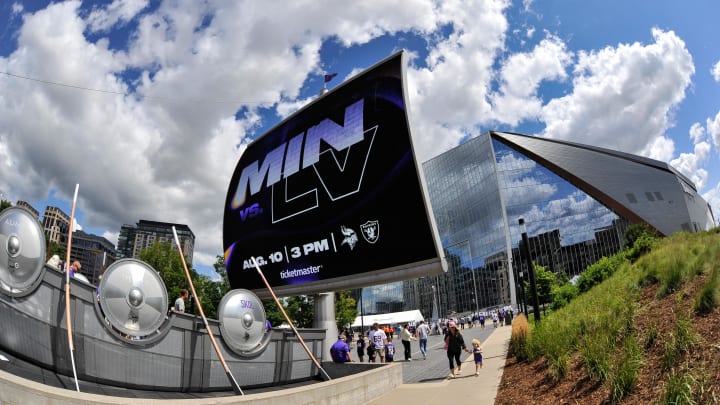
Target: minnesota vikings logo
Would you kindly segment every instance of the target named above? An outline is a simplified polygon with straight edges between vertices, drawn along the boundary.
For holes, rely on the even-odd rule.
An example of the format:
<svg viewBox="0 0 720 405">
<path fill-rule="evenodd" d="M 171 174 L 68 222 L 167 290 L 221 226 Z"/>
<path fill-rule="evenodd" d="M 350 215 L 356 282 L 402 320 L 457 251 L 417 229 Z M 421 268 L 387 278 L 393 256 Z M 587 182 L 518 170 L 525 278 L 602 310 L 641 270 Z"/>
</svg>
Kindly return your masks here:
<svg viewBox="0 0 720 405">
<path fill-rule="evenodd" d="M 368 221 L 360 226 L 364 238 L 368 243 L 374 244 L 379 238 L 379 224 L 377 220 L 372 221 Z"/>
<path fill-rule="evenodd" d="M 354 247 L 358 240 L 357 234 L 356 234 L 354 230 L 344 227 L 346 226 L 341 226 L 341 232 L 345 237 L 341 243 L 341 245 L 344 244 L 348 244 L 352 251 Z"/>
</svg>

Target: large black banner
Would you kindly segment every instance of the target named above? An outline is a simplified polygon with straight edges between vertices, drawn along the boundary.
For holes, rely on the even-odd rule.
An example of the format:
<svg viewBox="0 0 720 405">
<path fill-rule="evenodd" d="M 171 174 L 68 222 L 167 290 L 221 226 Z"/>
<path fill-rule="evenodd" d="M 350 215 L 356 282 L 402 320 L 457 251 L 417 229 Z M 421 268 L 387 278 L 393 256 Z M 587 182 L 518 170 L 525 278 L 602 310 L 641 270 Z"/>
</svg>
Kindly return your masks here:
<svg viewBox="0 0 720 405">
<path fill-rule="evenodd" d="M 443 267 L 413 151 L 405 107 L 403 56 L 401 51 L 338 87 L 288 118 L 248 146 L 239 161 L 232 178 L 226 199 L 223 235 L 227 270 L 231 287 L 255 290 L 263 297 L 264 285 L 252 263 L 252 257 L 256 257 L 268 281 L 278 293 L 305 294 L 349 288 L 439 273 Z"/>
</svg>

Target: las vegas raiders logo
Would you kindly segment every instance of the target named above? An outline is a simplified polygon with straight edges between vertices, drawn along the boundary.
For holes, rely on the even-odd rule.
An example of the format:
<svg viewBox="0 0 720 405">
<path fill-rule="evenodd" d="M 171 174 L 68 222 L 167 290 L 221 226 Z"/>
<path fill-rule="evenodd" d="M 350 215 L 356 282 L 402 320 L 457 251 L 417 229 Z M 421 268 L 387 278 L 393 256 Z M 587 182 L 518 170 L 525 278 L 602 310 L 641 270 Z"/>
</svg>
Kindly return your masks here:
<svg viewBox="0 0 720 405">
<path fill-rule="evenodd" d="M 379 222 L 376 220 L 372 221 L 368 221 L 360 226 L 363 237 L 368 243 L 374 244 L 379 238 Z"/>
</svg>

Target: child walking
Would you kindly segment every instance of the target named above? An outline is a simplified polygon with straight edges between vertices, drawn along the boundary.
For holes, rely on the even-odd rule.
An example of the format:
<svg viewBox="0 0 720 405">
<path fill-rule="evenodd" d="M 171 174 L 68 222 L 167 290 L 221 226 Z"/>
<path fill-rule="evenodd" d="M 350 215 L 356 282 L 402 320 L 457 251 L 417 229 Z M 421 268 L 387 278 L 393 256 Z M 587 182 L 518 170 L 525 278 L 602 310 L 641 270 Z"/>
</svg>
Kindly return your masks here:
<svg viewBox="0 0 720 405">
<path fill-rule="evenodd" d="M 475 376 L 479 376 L 479 369 L 481 369 L 483 365 L 482 349 L 480 345 L 480 341 L 477 339 L 473 339 L 472 342 L 473 349 L 472 350 L 473 355 L 475 364 Z"/>
<path fill-rule="evenodd" d="M 385 345 L 386 355 L 386 362 L 393 362 L 394 360 L 395 346 L 392 342 L 392 337 L 387 336 L 387 344 Z"/>
</svg>

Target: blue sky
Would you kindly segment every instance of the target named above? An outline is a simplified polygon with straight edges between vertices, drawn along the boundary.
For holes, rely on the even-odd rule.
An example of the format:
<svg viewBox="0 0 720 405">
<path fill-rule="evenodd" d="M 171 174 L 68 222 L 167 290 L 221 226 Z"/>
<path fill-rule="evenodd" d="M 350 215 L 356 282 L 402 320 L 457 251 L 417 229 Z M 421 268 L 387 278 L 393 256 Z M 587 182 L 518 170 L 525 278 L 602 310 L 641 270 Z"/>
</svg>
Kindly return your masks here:
<svg viewBox="0 0 720 405">
<path fill-rule="evenodd" d="M 69 211 L 75 184 L 80 184 L 77 219 L 83 230 L 102 235 L 115 244 L 121 225 L 144 219 L 188 224 L 197 236 L 194 266 L 209 275 L 216 255 L 222 253 L 222 208 L 231 174 L 245 145 L 317 95 L 325 73 L 338 72 L 330 88 L 402 48 L 410 55 L 407 73 L 411 128 L 419 160 L 424 161 L 486 130 L 505 130 L 590 144 L 646 156 L 670 163 L 693 181 L 719 217 L 720 201 L 720 29 L 716 21 L 720 3 L 711 0 L 689 1 L 427 1 L 423 0 L 343 2 L 316 1 L 309 4 L 275 1 L 125 1 L 6 1 L 0 3 L 0 191 L 7 200 L 27 200 L 42 212 L 49 203 Z"/>
</svg>

